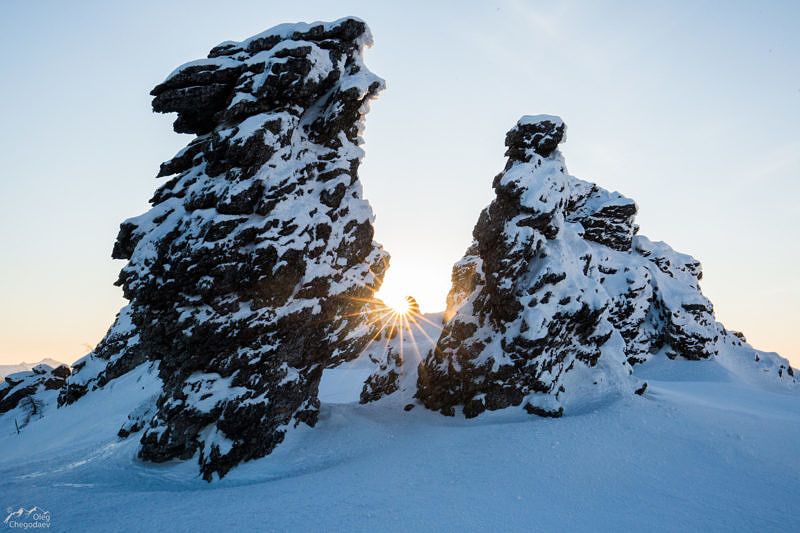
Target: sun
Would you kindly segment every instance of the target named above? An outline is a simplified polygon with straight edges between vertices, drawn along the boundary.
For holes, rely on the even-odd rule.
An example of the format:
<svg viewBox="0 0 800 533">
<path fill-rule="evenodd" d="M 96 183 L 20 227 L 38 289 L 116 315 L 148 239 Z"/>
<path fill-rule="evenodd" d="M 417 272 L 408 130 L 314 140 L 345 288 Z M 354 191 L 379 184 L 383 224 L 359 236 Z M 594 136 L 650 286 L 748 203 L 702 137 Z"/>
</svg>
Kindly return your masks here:
<svg viewBox="0 0 800 533">
<path fill-rule="evenodd" d="M 407 318 L 411 319 L 411 318 L 421 313 L 417 300 L 411 296 L 406 296 L 404 297 L 398 297 L 385 300 L 384 302 L 393 315 L 400 318 Z"/>
<path fill-rule="evenodd" d="M 409 314 L 411 310 L 411 304 L 407 297 L 399 297 L 386 302 L 387 306 L 391 309 L 394 314 L 400 316 L 405 316 Z"/>
</svg>

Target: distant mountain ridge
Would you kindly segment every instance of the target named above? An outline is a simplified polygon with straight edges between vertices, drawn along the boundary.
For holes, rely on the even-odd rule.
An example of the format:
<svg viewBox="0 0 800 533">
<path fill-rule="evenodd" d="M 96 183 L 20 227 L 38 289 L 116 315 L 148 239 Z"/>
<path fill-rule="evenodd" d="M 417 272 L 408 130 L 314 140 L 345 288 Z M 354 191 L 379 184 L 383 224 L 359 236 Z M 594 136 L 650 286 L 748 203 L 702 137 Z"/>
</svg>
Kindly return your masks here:
<svg viewBox="0 0 800 533">
<path fill-rule="evenodd" d="M 54 368 L 60 366 L 65 363 L 49 358 L 45 358 L 35 363 L 22 362 L 17 364 L 0 364 L 0 378 L 4 378 L 9 375 L 19 372 L 30 371 L 36 366 L 43 364 L 45 364 Z"/>
</svg>

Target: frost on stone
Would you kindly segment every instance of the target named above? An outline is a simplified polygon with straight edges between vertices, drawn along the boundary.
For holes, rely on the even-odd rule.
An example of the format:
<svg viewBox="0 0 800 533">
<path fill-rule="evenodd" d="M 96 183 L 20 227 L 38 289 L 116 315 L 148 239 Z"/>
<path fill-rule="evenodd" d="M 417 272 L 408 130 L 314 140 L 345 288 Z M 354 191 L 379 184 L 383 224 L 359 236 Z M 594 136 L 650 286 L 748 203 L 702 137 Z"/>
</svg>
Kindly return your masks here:
<svg viewBox="0 0 800 533">
<path fill-rule="evenodd" d="M 363 314 L 381 281 L 389 256 L 373 239 L 373 212 L 363 196 L 357 172 L 363 154 L 360 137 L 368 104 L 384 87 L 384 82 L 364 66 L 362 52 L 373 40 L 365 23 L 352 17 L 328 23 L 281 25 L 241 42 L 225 42 L 212 49 L 208 57 L 179 67 L 152 90 L 154 111 L 177 114 L 174 130 L 197 135 L 183 150 L 161 165 L 159 176 L 168 179 L 154 194 L 149 212 L 122 222 L 112 257 L 129 260 L 117 280 L 129 302 L 95 350 L 79 362 L 58 400 L 64 406 L 148 361 L 155 361 L 164 384 L 162 395 L 132 414 L 119 435 L 126 436 L 141 430 L 140 458 L 153 461 L 198 457 L 203 477 L 222 476 L 236 463 L 266 455 L 282 440 L 286 429 L 301 422 L 314 426 L 318 415 L 317 387 L 324 368 L 356 357 L 373 333 Z"/>
</svg>

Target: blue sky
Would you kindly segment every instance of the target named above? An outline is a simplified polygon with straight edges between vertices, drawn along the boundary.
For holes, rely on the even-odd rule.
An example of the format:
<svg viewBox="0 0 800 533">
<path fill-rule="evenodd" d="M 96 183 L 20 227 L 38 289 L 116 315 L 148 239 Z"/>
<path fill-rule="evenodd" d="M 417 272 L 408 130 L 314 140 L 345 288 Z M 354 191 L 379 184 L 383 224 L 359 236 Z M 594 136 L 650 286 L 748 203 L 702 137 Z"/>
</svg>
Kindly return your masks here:
<svg viewBox="0 0 800 533">
<path fill-rule="evenodd" d="M 360 172 L 366 194 L 377 214 L 376 237 L 393 255 L 385 293 L 414 295 L 428 312 L 443 308 L 452 265 L 465 251 L 480 210 L 492 199 L 491 180 L 504 166 L 504 134 L 522 114 L 548 113 L 562 115 L 568 126 L 568 141 L 562 147 L 571 173 L 637 200 L 641 233 L 700 259 L 705 269 L 702 287 L 725 326 L 742 331 L 757 348 L 778 351 L 800 367 L 800 244 L 796 234 L 800 219 L 800 49 L 800 3 L 701 2 L 473 2 L 206 2 L 34 2 L 7 0 L 0 4 L 0 45 L 3 49 L 0 208 L 0 364 L 50 356 L 69 362 L 81 356 L 100 339 L 124 302 L 113 282 L 122 263 L 109 258 L 120 221 L 143 212 L 155 187 L 157 168 L 191 139 L 171 131 L 173 117 L 151 114 L 149 90 L 180 64 L 203 56 L 221 40 L 239 40 L 282 22 L 326 20 L 354 14 L 368 21 L 376 44 L 365 56 L 370 69 L 387 80 L 387 88 L 373 104 L 365 134 L 367 156 Z"/>
</svg>

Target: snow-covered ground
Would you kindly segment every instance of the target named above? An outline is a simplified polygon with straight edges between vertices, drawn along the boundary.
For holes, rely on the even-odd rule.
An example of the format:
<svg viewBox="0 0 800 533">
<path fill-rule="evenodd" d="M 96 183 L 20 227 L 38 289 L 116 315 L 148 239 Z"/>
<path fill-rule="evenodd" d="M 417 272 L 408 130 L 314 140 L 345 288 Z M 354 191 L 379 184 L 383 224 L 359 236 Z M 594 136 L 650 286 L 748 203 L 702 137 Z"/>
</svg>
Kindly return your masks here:
<svg viewBox="0 0 800 533">
<path fill-rule="evenodd" d="M 358 396 L 370 367 L 363 359 L 326 372 L 321 386 L 322 412 L 317 428 L 299 427 L 268 457 L 240 465 L 221 480 L 203 482 L 194 461 L 156 465 L 136 460 L 137 435 L 123 441 L 115 436 L 128 414 L 159 391 L 152 369 L 145 365 L 72 405 L 57 410 L 51 405 L 44 418 L 30 423 L 18 436 L 7 416 L 0 419 L 0 504 L 7 513 L 36 506 L 50 513 L 50 531 L 628 531 L 790 531 L 799 529 L 800 464 L 796 447 L 800 439 L 800 393 L 743 377 L 751 374 L 724 357 L 706 361 L 672 361 L 659 354 L 635 370 L 650 384 L 644 397 L 632 395 L 558 419 L 534 417 L 517 408 L 485 413 L 474 419 L 449 418 L 417 406 L 408 412 L 409 390 L 370 405 L 358 405 Z M 417 355 L 406 349 L 409 369 Z M 425 349 L 424 335 L 417 334 L 420 349 Z"/>
</svg>

